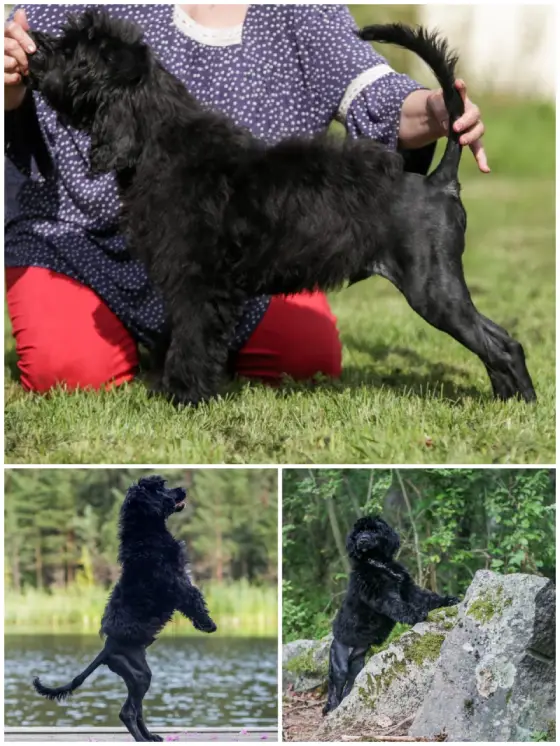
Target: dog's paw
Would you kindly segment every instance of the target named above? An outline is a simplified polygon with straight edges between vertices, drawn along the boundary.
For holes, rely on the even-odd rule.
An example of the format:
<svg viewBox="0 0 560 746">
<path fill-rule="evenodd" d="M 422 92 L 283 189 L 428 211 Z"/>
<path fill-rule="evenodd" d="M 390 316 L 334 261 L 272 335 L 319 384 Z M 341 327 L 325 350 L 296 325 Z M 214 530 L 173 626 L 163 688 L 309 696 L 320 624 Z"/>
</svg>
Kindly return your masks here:
<svg viewBox="0 0 560 746">
<path fill-rule="evenodd" d="M 453 606 L 458 605 L 461 601 L 461 599 L 457 597 L 451 596 L 446 596 L 445 599 L 445 606 Z"/>
<path fill-rule="evenodd" d="M 207 633 L 212 633 L 217 630 L 217 626 L 213 620 L 209 619 L 203 623 L 200 623 L 196 621 L 193 622 L 193 626 L 198 630 Z"/>
<path fill-rule="evenodd" d="M 149 736 L 149 740 L 152 741 L 156 741 L 161 742 L 164 740 L 163 737 L 153 733 L 150 733 Z"/>
<path fill-rule="evenodd" d="M 177 408 L 196 407 L 205 401 L 199 394 L 166 384 L 165 379 L 161 379 L 150 385 L 149 394 L 150 397 L 160 397 L 164 398 L 170 403 Z"/>
</svg>

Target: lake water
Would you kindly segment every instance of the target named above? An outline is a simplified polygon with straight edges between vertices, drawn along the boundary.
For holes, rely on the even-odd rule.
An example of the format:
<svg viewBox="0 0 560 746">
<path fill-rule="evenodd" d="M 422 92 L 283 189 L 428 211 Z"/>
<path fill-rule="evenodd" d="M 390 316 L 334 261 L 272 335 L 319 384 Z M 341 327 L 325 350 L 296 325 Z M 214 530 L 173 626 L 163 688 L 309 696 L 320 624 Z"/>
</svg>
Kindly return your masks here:
<svg viewBox="0 0 560 746">
<path fill-rule="evenodd" d="M 277 725 L 277 643 L 275 639 L 198 637 L 163 637 L 148 649 L 147 658 L 153 675 L 151 687 L 144 701 L 145 718 L 149 727 L 268 727 Z M 93 636 L 73 635 L 42 635 L 32 636 L 6 635 L 5 640 L 5 726 L 122 726 L 117 716 L 126 697 L 126 688 L 122 680 L 103 666 L 93 673 L 68 701 L 62 703 L 52 702 L 38 695 L 32 687 L 32 680 L 37 674 L 46 685 L 58 686 L 68 682 L 88 665 L 102 647 L 101 639 Z"/>
</svg>

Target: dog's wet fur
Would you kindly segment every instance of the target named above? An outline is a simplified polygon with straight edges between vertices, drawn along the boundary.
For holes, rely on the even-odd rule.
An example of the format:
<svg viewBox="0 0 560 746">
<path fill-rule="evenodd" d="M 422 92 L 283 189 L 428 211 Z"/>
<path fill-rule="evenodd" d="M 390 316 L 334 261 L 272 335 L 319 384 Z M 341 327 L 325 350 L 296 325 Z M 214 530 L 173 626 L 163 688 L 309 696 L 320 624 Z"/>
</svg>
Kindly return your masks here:
<svg viewBox="0 0 560 746">
<path fill-rule="evenodd" d="M 397 622 L 413 625 L 426 620 L 428 614 L 431 610 L 458 604 L 460 599 L 450 596 L 442 596 L 417 586 L 404 566 L 393 559 L 401 545 L 398 534 L 386 521 L 377 516 L 367 516 L 357 520 L 347 537 L 346 548 L 351 564 L 351 571 L 347 591 L 333 624 L 333 638 L 329 657 L 328 698 L 323 710 L 323 715 L 333 711 L 350 692 L 357 676 L 364 666 L 367 652 L 372 645 L 380 645 L 387 639 Z"/>
<path fill-rule="evenodd" d="M 131 256 L 144 262 L 150 278 L 164 299 L 169 321 L 169 336 L 159 354 L 160 380 L 157 388 L 175 402 L 194 405 L 217 394 L 227 373 L 230 341 L 246 300 L 260 295 L 296 293 L 315 289 L 330 290 L 375 274 L 388 278 L 427 322 L 451 336 L 480 357 L 490 377 L 494 395 L 503 400 L 516 397 L 532 402 L 536 397 L 521 345 L 475 308 L 464 278 L 462 263 L 467 222 L 457 175 L 462 146 L 452 124 L 464 113 L 464 102 L 455 87 L 456 57 L 449 52 L 447 42 L 435 33 L 398 24 L 368 26 L 359 33 L 364 40 L 396 44 L 417 54 L 432 69 L 442 89 L 449 116 L 448 142 L 442 161 L 428 177 L 404 171 L 402 156 L 369 139 L 293 138 L 268 147 L 219 112 L 203 109 L 175 77 L 164 69 L 133 23 L 90 10 L 70 18 L 58 37 L 33 32 L 38 51 L 30 57 L 29 85 L 44 96 L 63 121 L 91 135 L 90 165 L 96 174 L 116 171 L 123 207 L 122 218 Z"/>
<path fill-rule="evenodd" d="M 176 610 L 192 621 L 194 627 L 202 632 L 213 633 L 217 627 L 210 617 L 202 594 L 191 582 L 188 572 L 188 563 L 185 545 L 173 537 L 166 525 L 167 518 L 185 507 L 186 491 L 182 488 L 167 488 L 163 478 L 156 476 L 143 478 L 129 489 L 121 508 L 119 561 L 122 566 L 121 577 L 113 589 L 103 615 L 100 633 L 105 636 L 104 648 L 85 670 L 68 683 L 59 687 L 47 687 L 36 677 L 33 682 L 36 692 L 50 699 L 63 700 L 70 695 L 101 665 L 105 665 L 124 680 L 128 691 L 128 696 L 120 712 L 120 719 L 136 741 L 163 741 L 161 737 L 150 732 L 144 723 L 142 701 L 150 686 L 151 672 L 146 659 L 146 649 L 169 621 Z"/>
</svg>

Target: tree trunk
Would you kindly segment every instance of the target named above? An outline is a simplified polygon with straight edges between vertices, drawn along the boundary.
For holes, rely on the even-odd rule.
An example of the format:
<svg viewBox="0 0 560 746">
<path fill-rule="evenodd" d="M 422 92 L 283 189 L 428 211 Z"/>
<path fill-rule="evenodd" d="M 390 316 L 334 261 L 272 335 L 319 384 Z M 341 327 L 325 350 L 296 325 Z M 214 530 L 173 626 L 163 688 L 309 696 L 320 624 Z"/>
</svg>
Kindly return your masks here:
<svg viewBox="0 0 560 746">
<path fill-rule="evenodd" d="M 338 521 L 332 497 L 327 497 L 326 500 L 329 519 L 333 535 L 340 557 L 343 566 L 346 572 L 350 573 L 350 564 L 347 556 L 345 544 Z"/>
<path fill-rule="evenodd" d="M 40 534 L 36 537 L 35 554 L 36 583 L 37 590 L 43 590 L 43 562 L 41 546 L 41 539 Z"/>
</svg>

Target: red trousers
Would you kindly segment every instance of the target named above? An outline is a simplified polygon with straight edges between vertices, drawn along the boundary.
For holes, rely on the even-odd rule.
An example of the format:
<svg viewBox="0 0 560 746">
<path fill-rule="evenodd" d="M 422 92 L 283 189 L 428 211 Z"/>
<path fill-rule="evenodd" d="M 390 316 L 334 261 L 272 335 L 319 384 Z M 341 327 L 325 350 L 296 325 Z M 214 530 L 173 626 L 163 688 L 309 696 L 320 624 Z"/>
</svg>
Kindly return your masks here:
<svg viewBox="0 0 560 746">
<path fill-rule="evenodd" d="M 65 276 L 42 268 L 6 268 L 8 310 L 15 339 L 22 385 L 27 390 L 44 392 L 61 382 L 70 389 L 90 387 L 96 388 L 132 380 L 138 367 L 138 353 L 136 343 L 120 321 L 92 290 Z M 236 368 L 238 375 L 278 383 L 284 374 L 300 380 L 309 379 L 318 372 L 337 378 L 341 371 L 341 346 L 335 320 L 324 294 L 313 293 L 287 297 L 275 296 L 260 324 L 238 355 Z"/>
</svg>

